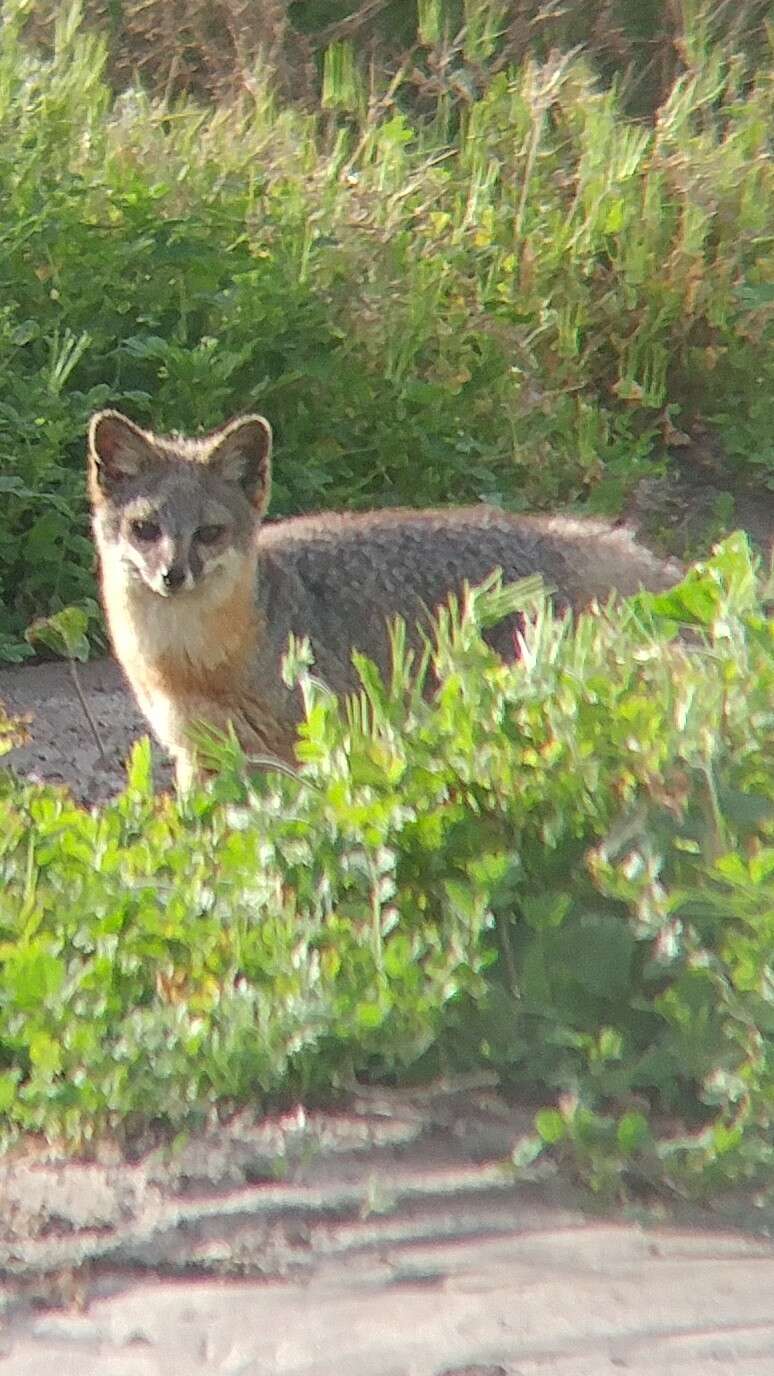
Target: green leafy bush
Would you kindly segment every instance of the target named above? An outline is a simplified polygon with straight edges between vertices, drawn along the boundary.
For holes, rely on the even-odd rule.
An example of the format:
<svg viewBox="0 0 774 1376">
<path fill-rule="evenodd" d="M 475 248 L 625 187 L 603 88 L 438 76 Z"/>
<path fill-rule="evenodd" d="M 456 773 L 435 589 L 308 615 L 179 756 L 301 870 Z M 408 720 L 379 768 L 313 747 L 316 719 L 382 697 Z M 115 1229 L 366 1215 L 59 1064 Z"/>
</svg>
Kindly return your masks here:
<svg viewBox="0 0 774 1376">
<path fill-rule="evenodd" d="M 746 542 L 735 536 L 672 593 L 582 616 L 574 628 L 538 602 L 516 665 L 503 665 L 478 634 L 495 607 L 524 598 L 524 589 L 472 591 L 462 612 L 443 615 L 429 661 L 438 689 L 429 701 L 417 685 L 428 668 L 407 663 L 398 627 L 391 683 L 361 660 L 362 693 L 340 705 L 295 652 L 294 663 L 307 704 L 298 777 L 263 773 L 246 782 L 234 742 L 215 747 L 224 768 L 210 790 L 181 806 L 150 793 L 148 747 L 137 747 L 127 793 L 98 812 L 81 811 L 61 792 L 6 783 L 0 801 L 0 1095 L 7 1130 L 34 1129 L 80 1141 L 108 1127 L 127 1131 L 151 1119 L 175 1126 L 250 1098 L 336 1090 L 357 1075 L 431 1074 L 441 1066 L 493 1065 L 505 1083 L 560 1097 L 536 1119 L 537 1136 L 523 1156 L 562 1151 L 597 1189 L 636 1173 L 690 1187 L 762 1176 L 772 1165 L 774 986 L 774 623 L 766 620 Z M 664 1109 L 692 1130 L 679 1141 L 658 1129 Z"/>
</svg>

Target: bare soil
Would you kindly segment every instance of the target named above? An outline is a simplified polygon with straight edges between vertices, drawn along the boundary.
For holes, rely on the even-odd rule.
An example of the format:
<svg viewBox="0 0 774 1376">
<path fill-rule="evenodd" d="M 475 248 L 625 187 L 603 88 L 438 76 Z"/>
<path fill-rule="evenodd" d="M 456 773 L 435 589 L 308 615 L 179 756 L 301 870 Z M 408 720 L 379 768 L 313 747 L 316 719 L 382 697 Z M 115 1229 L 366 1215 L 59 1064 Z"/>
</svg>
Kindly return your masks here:
<svg viewBox="0 0 774 1376">
<path fill-rule="evenodd" d="M 67 664 L 51 663 L 0 670 L 0 700 L 12 715 L 29 717 L 29 743 L 6 754 L 1 764 L 32 780 L 69 787 L 81 803 L 98 804 L 121 790 L 125 779 L 125 764 L 132 742 L 148 730 L 117 664 L 109 659 L 77 666 L 78 677 L 104 747 L 103 759 L 82 708 Z M 157 785 L 167 787 L 171 779 L 170 765 L 158 748 Z"/>
<path fill-rule="evenodd" d="M 0 1165 L 0 1371 L 17 1376 L 190 1376 L 203 1371 L 250 1376 L 596 1376 L 621 1368 L 630 1376 L 764 1375 L 774 1371 L 774 1249 L 770 1237 L 715 1227 L 640 1223 L 588 1217 L 566 1186 L 517 1183 L 507 1164 L 532 1115 L 507 1105 L 485 1086 L 464 1083 L 416 1092 L 364 1093 L 339 1114 L 294 1112 L 268 1119 L 246 1111 L 231 1123 L 128 1162 L 104 1148 L 98 1161 L 75 1163 L 34 1147 Z"/>
</svg>

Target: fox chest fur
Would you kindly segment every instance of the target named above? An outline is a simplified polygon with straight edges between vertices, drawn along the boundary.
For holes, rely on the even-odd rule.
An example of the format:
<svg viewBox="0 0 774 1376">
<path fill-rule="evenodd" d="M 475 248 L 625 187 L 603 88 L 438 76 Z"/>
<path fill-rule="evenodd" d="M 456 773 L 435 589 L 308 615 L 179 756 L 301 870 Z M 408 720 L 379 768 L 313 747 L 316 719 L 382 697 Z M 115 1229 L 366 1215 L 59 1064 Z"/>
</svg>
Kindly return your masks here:
<svg viewBox="0 0 774 1376">
<path fill-rule="evenodd" d="M 253 663 L 262 621 L 253 598 L 249 579 L 222 589 L 204 588 L 193 594 L 164 599 L 134 580 L 128 581 L 124 570 L 108 555 L 102 559 L 102 594 L 114 650 L 156 735 L 175 756 L 190 749 L 190 728 L 203 722 L 220 728 L 243 719 L 258 748 L 286 754 L 285 731 L 278 730 L 274 714 L 262 706 L 253 679 Z"/>
</svg>

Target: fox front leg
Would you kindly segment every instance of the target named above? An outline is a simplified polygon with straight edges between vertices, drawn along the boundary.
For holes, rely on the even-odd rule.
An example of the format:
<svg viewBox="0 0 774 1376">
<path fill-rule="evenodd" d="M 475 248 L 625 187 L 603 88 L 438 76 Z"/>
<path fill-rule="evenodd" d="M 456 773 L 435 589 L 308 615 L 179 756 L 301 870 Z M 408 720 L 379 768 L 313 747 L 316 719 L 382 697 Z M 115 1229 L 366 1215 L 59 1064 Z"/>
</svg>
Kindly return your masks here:
<svg viewBox="0 0 774 1376">
<path fill-rule="evenodd" d="M 197 785 L 202 783 L 207 774 L 199 765 L 195 749 L 191 748 L 177 749 L 173 756 L 174 762 L 176 791 L 180 797 L 184 796 L 191 792 Z"/>
</svg>

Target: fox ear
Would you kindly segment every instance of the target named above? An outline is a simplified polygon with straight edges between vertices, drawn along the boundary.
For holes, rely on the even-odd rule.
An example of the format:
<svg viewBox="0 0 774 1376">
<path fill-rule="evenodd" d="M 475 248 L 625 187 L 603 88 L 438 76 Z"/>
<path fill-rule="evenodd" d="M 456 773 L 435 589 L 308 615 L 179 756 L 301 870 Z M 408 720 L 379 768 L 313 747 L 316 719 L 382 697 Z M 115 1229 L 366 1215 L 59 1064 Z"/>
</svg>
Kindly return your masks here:
<svg viewBox="0 0 774 1376">
<path fill-rule="evenodd" d="M 89 428 L 89 463 L 98 489 L 108 496 L 116 486 L 127 480 L 138 476 L 154 457 L 153 449 L 146 435 L 127 418 L 115 410 L 103 410 L 92 416 Z"/>
<path fill-rule="evenodd" d="M 271 486 L 271 466 L 272 432 L 269 422 L 260 415 L 249 415 L 230 422 L 218 433 L 206 460 L 208 468 L 224 481 L 238 485 L 261 517 L 268 506 Z"/>
</svg>

